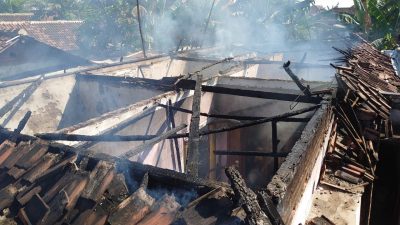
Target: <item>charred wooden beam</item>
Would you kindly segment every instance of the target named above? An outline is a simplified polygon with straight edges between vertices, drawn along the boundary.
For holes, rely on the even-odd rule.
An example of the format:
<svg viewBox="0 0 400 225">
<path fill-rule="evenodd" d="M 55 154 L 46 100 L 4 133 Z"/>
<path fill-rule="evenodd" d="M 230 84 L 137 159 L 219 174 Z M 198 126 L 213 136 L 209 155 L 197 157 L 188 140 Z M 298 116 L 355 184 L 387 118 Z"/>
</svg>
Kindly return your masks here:
<svg viewBox="0 0 400 225">
<path fill-rule="evenodd" d="M 220 114 L 216 114 L 200 113 L 201 117 L 202 116 L 213 118 L 229 119 L 240 120 L 257 120 L 267 118 L 265 117 L 243 116 L 228 115 Z M 182 108 L 169 105 L 162 104 L 158 104 L 158 106 L 166 108 L 170 110 L 173 110 L 181 112 L 188 113 L 192 114 L 194 112 L 191 110 Z M 280 122 L 307 122 L 311 119 L 309 118 L 284 118 L 280 120 L 278 121 Z"/>
<path fill-rule="evenodd" d="M 202 91 L 207 92 L 222 94 L 234 95 L 236 96 L 251 97 L 257 98 L 277 100 L 284 101 L 291 101 L 296 102 L 307 103 L 318 104 L 322 99 L 321 97 L 300 95 L 291 93 L 280 93 L 268 91 L 261 91 L 242 89 L 238 88 L 224 87 L 216 86 L 202 85 Z M 195 90 L 195 81 L 191 80 L 180 80 L 177 84 L 176 88 L 180 88 L 188 90 Z"/>
<path fill-rule="evenodd" d="M 309 87 L 303 85 L 303 84 L 300 80 L 292 71 L 289 66 L 290 66 L 290 61 L 289 61 L 285 63 L 284 62 L 283 68 L 284 68 L 286 72 L 291 78 L 303 93 L 308 96 L 311 96 L 312 94 L 309 89 Z"/>
<path fill-rule="evenodd" d="M 264 212 L 268 217 L 269 218 L 272 225 L 284 225 L 283 221 L 277 209 L 275 204 L 273 203 L 272 199 L 267 193 L 263 191 L 258 191 L 260 192 L 257 192 L 258 201 L 261 207 Z"/>
<path fill-rule="evenodd" d="M 53 133 L 41 133 L 39 134 L 35 134 L 36 137 L 46 140 L 52 140 L 73 141 L 89 141 L 96 142 L 100 141 L 105 142 L 111 142 L 132 141 L 147 141 L 157 137 L 157 135 L 103 135 L 83 135 L 75 134 Z M 172 136 L 168 138 L 177 138 Z"/>
<path fill-rule="evenodd" d="M 94 136 L 86 135 L 69 134 L 53 133 L 44 133 L 42 134 L 34 134 L 39 138 L 47 140 L 54 140 L 77 141 L 105 141 L 109 142 L 122 141 L 144 141 L 151 140 L 158 137 L 157 135 L 131 135 L 127 136 L 117 135 L 92 135 Z M 265 117 L 261 119 L 249 122 L 243 123 L 238 125 L 205 131 L 200 131 L 200 136 L 208 135 L 215 133 L 219 133 L 252 126 L 273 121 L 285 121 L 289 122 L 296 121 L 300 120 L 302 122 L 300 118 L 290 118 L 290 117 L 299 115 L 308 112 L 312 111 L 320 107 L 322 105 L 317 105 L 306 108 L 270 117 Z M 181 134 L 173 134 L 167 137 L 168 139 L 189 137 L 189 133 L 185 133 Z"/>
<path fill-rule="evenodd" d="M 129 158 L 138 154 L 150 148 L 155 144 L 161 141 L 170 137 L 178 132 L 183 129 L 187 127 L 187 125 L 186 124 L 182 124 L 174 129 L 172 129 L 168 131 L 163 134 L 156 137 L 148 141 L 143 144 L 136 147 L 128 151 L 122 155 L 121 156 L 125 158 Z"/>
<path fill-rule="evenodd" d="M 149 214 L 138 223 L 138 225 L 168 225 L 172 223 L 174 221 L 176 213 L 177 213 L 180 207 L 180 204 L 176 201 L 174 196 L 172 196 L 164 195 L 161 200 L 154 204 L 156 205 L 151 208 L 153 208 L 152 212 Z"/>
<path fill-rule="evenodd" d="M 246 156 L 253 156 L 272 157 L 285 157 L 289 154 L 287 153 L 270 152 L 256 151 L 230 151 L 224 150 L 226 151 L 221 150 L 218 150 L 214 151 L 215 155 L 227 155 Z"/>
<path fill-rule="evenodd" d="M 200 111 L 201 97 L 202 75 L 197 75 L 196 81 L 196 85 L 193 97 L 192 106 L 192 111 L 193 111 L 190 124 L 189 135 L 188 151 L 187 156 L 187 173 L 197 178 L 198 174 L 199 152 L 200 132 L 199 134 L 200 128 Z"/>
<path fill-rule="evenodd" d="M 269 64 L 267 65 L 273 64 L 278 65 L 282 65 L 283 61 L 276 61 L 260 59 L 248 59 L 244 60 L 238 60 L 232 61 L 236 63 L 251 64 L 259 64 L 257 65 Z M 332 67 L 330 65 L 318 64 L 307 63 L 297 62 L 292 62 L 291 64 L 297 68 L 328 68 Z M 187 61 L 200 62 L 206 62 L 211 63 L 219 61 L 215 59 L 199 58 L 183 56 L 174 56 L 174 59 Z"/>
<path fill-rule="evenodd" d="M 258 203 L 257 196 L 251 189 L 246 186 L 245 182 L 238 171 L 233 167 L 228 167 L 225 171 L 226 175 L 231 182 L 231 186 L 234 192 L 236 200 L 241 204 L 246 213 L 246 220 L 247 224 L 254 225 L 271 225 L 270 221 L 267 216 L 263 211 Z"/>
<path fill-rule="evenodd" d="M 277 123 L 274 119 L 271 124 L 272 132 L 272 152 L 276 154 L 278 150 L 278 145 L 279 141 L 277 135 Z M 278 157 L 274 157 L 274 173 L 278 170 L 279 166 L 279 161 Z"/>
<path fill-rule="evenodd" d="M 200 135 L 207 135 L 213 133 L 219 133 L 238 129 L 252 126 L 268 122 L 272 122 L 272 121 L 281 119 L 301 114 L 308 112 L 313 111 L 321 106 L 320 104 L 313 106 L 294 111 L 289 112 L 275 116 L 271 117 L 267 117 L 263 119 L 258 120 L 244 123 L 228 127 L 225 127 L 213 130 L 203 131 L 205 132 L 200 132 Z"/>
<path fill-rule="evenodd" d="M 211 60 L 208 62 L 212 63 L 203 67 L 199 70 L 192 73 L 190 73 L 180 77 L 174 84 L 176 86 L 182 81 L 188 81 L 188 79 L 195 75 L 197 75 L 204 70 L 205 70 L 219 64 L 223 63 L 228 62 L 233 59 L 232 57 L 228 57 L 221 60 Z M 175 57 L 172 59 L 184 60 L 186 59 L 181 59 L 186 57 L 173 56 Z M 195 81 L 193 81 L 193 89 L 195 86 Z"/>
<path fill-rule="evenodd" d="M 167 117 L 171 126 L 172 129 L 176 128 L 174 116 L 174 113 L 171 107 L 172 107 L 172 102 L 170 98 L 168 102 L 168 106 L 166 109 L 167 113 Z M 181 157 L 178 140 L 175 136 L 175 138 L 173 138 L 175 150 L 176 150 L 176 154 L 178 170 L 180 173 L 183 169 L 181 163 Z M 174 155 L 172 154 L 173 159 L 175 159 Z"/>
<path fill-rule="evenodd" d="M 32 113 L 31 111 L 27 111 L 24 116 L 19 123 L 17 127 L 14 131 L 16 133 L 21 133 L 22 129 L 23 130 L 27 123 Z"/>
</svg>

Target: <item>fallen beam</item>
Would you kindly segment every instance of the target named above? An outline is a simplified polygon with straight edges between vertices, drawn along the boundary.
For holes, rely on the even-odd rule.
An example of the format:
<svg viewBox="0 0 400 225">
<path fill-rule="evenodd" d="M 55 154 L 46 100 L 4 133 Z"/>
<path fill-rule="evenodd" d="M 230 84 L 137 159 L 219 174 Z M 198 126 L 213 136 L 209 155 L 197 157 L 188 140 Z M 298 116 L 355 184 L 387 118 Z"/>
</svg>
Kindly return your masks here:
<svg viewBox="0 0 400 225">
<path fill-rule="evenodd" d="M 141 145 L 138 146 L 132 149 L 121 155 L 121 156 L 125 158 L 129 158 L 138 154 L 148 149 L 154 145 L 155 144 L 161 141 L 170 137 L 178 132 L 183 129 L 187 127 L 187 125 L 185 124 L 183 124 L 179 126 L 166 132 L 165 133 L 150 140 Z"/>
<path fill-rule="evenodd" d="M 202 91 L 220 94 L 225 94 L 238 96 L 258 98 L 284 101 L 288 101 L 306 103 L 318 104 L 323 98 L 316 96 L 307 96 L 300 94 L 286 93 L 282 93 L 267 91 L 260 91 L 243 89 L 237 88 L 216 86 L 202 85 Z M 182 80 L 177 83 L 176 87 L 181 88 L 187 90 L 195 90 L 195 81 L 191 80 Z"/>
<path fill-rule="evenodd" d="M 231 183 L 231 186 L 234 192 L 234 197 L 236 202 L 240 203 L 246 213 L 246 224 L 255 225 L 271 225 L 270 221 L 266 214 L 262 210 L 257 200 L 257 196 L 251 189 L 247 187 L 245 182 L 238 171 L 233 167 L 228 167 L 225 171 L 226 176 L 227 176 Z"/>
<path fill-rule="evenodd" d="M 245 156 L 253 156 L 272 157 L 285 157 L 289 154 L 287 153 L 281 153 L 275 152 L 277 153 L 272 152 L 254 151 L 227 151 L 217 150 L 213 152 L 216 155 L 226 155 Z"/>
</svg>

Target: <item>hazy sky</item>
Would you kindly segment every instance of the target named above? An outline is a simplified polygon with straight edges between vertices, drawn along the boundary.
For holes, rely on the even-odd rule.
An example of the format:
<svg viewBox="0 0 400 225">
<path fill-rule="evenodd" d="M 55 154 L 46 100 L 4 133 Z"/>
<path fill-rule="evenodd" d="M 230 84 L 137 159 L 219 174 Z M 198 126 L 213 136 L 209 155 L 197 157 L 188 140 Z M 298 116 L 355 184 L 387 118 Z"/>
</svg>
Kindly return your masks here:
<svg viewBox="0 0 400 225">
<path fill-rule="evenodd" d="M 336 6 L 339 2 L 339 7 L 349 7 L 353 5 L 353 0 L 315 0 L 315 4 L 318 5 L 320 5 L 325 7 L 329 7 Z"/>
</svg>

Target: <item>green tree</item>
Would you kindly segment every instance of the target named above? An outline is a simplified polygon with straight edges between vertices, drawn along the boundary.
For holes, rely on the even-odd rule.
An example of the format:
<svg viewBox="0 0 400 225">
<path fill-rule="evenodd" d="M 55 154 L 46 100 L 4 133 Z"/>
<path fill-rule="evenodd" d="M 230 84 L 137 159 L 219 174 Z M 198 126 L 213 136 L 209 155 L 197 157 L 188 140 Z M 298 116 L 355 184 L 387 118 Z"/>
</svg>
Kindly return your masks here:
<svg viewBox="0 0 400 225">
<path fill-rule="evenodd" d="M 24 3 L 27 1 L 23 0 L 0 0 L 0 13 L 15 13 L 22 12 L 24 9 Z"/>
<path fill-rule="evenodd" d="M 396 45 L 396 38 L 400 33 L 400 0 L 354 0 L 355 9 L 356 9 L 355 15 L 342 14 L 341 17 L 343 21 L 357 25 L 358 31 L 363 32 L 367 38 L 371 42 L 381 49 L 393 49 Z"/>
</svg>

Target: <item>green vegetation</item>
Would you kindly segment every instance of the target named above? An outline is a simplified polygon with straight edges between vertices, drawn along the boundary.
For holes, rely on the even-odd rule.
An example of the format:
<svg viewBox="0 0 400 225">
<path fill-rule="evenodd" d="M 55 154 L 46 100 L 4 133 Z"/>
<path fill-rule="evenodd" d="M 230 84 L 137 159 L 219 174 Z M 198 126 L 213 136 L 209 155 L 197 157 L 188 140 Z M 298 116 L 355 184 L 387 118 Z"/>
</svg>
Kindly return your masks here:
<svg viewBox="0 0 400 225">
<path fill-rule="evenodd" d="M 396 40 L 400 33 L 400 0 L 354 0 L 355 10 L 355 15 L 342 14 L 343 21 L 357 25 L 356 27 L 356 31 L 363 32 L 367 38 L 371 42 L 381 49 L 393 49 L 396 45 Z"/>
<path fill-rule="evenodd" d="M 328 27 L 318 20 L 321 14 L 328 15 L 329 13 L 310 14 L 309 12 L 314 0 L 243 0 L 239 1 L 225 0 L 216 1 L 210 21 L 207 20 L 213 1 L 209 0 L 140 0 L 140 11 L 142 26 L 146 49 L 158 48 L 164 51 L 174 50 L 180 41 L 186 44 L 206 44 L 204 40 L 211 42 L 221 39 L 221 35 L 226 35 L 226 31 L 220 27 L 233 29 L 247 27 L 243 32 L 253 33 L 249 36 L 255 37 L 259 40 L 265 40 L 270 38 L 272 26 L 278 31 L 283 31 L 285 40 L 308 40 L 313 38 L 313 34 Z M 93 54 L 116 52 L 124 53 L 141 49 L 141 44 L 138 27 L 136 0 L 0 0 L 0 12 L 25 12 L 34 11 L 37 18 L 42 19 L 48 18 L 73 20 L 77 19 L 86 21 L 81 29 L 79 38 L 82 48 Z M 339 15 L 342 21 L 349 24 L 353 24 L 355 31 L 364 33 L 366 38 L 382 49 L 389 49 L 395 47 L 397 38 L 400 32 L 400 0 L 354 0 L 356 11 L 354 15 L 346 14 Z M 228 40 L 233 36 L 240 39 L 244 34 L 237 32 L 230 36 L 222 36 Z"/>
</svg>

